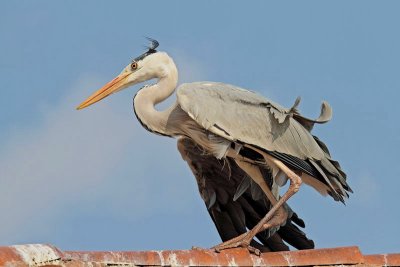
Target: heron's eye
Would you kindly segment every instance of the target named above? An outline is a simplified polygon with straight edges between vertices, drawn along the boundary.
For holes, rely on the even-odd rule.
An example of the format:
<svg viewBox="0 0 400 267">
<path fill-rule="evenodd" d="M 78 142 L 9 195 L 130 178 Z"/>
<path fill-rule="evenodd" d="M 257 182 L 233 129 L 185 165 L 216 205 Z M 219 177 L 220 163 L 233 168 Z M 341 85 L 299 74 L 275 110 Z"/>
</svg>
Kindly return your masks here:
<svg viewBox="0 0 400 267">
<path fill-rule="evenodd" d="M 138 66 L 137 62 L 132 62 L 131 65 L 131 70 L 136 70 Z"/>
</svg>

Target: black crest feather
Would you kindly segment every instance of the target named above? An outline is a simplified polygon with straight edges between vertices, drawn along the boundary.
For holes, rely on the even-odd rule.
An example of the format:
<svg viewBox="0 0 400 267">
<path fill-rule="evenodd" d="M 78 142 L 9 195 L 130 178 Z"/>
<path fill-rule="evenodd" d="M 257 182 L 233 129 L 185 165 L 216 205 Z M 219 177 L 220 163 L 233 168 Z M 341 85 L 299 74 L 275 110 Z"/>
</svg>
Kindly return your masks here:
<svg viewBox="0 0 400 267">
<path fill-rule="evenodd" d="M 139 61 L 143 59 L 147 56 L 149 55 L 157 52 L 156 49 L 159 45 L 159 42 L 156 40 L 149 37 L 146 37 L 147 40 L 150 41 L 150 45 L 147 47 L 148 51 L 147 51 L 141 55 L 135 58 L 133 61 Z"/>
</svg>

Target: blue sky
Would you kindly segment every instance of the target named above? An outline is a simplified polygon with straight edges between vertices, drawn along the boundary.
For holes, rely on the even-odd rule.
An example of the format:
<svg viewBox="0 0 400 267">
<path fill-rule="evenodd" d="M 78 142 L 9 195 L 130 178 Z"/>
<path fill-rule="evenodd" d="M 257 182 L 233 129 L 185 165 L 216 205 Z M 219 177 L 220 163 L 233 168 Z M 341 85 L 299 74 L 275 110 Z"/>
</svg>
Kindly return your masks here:
<svg viewBox="0 0 400 267">
<path fill-rule="evenodd" d="M 315 128 L 314 133 L 328 144 L 335 159 L 340 161 L 355 192 L 345 206 L 323 197 L 305 186 L 290 201 L 291 206 L 306 221 L 308 234 L 319 247 L 358 245 L 364 253 L 398 252 L 400 247 L 398 223 L 400 219 L 397 196 L 400 185 L 400 165 L 397 161 L 400 142 L 398 117 L 400 44 L 398 11 L 400 4 L 394 1 L 257 1 L 237 3 L 230 1 L 207 2 L 181 1 L 1 1 L 0 6 L 0 148 L 0 245 L 26 243 L 50 243 L 67 250 L 118 250 L 185 249 L 193 245 L 209 247 L 220 241 L 198 193 L 194 178 L 179 154 L 174 140 L 147 133 L 135 119 L 132 109 L 132 97 L 139 86 L 126 90 L 82 111 L 76 111 L 75 107 L 91 93 L 116 75 L 130 60 L 143 52 L 146 42 L 143 35 L 159 39 L 161 50 L 168 52 L 174 59 L 179 69 L 181 82 L 205 80 L 226 82 L 257 91 L 286 106 L 291 106 L 297 96 L 302 96 L 301 111 L 308 117 L 318 116 L 321 101 L 326 100 L 333 106 L 334 118 L 330 123 Z"/>
</svg>

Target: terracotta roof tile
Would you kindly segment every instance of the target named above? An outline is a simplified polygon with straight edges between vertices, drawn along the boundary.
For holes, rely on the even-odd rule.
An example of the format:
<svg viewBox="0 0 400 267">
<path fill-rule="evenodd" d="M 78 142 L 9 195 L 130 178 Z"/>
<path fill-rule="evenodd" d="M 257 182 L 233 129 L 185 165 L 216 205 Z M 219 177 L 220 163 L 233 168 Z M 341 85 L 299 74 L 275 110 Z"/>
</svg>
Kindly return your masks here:
<svg viewBox="0 0 400 267">
<path fill-rule="evenodd" d="M 96 252 L 68 251 L 62 251 L 52 245 L 35 244 L 0 247 L 0 266 L 14 266 L 18 267 L 27 266 L 63 266 L 67 267 L 100 266 L 341 266 L 345 265 L 358 266 L 400 266 L 400 254 L 363 255 L 357 247 L 345 247 L 284 252 L 276 252 L 264 253 L 260 256 L 253 255 L 244 249 L 234 249 L 216 253 L 210 250 L 174 250 L 156 251 Z"/>
</svg>

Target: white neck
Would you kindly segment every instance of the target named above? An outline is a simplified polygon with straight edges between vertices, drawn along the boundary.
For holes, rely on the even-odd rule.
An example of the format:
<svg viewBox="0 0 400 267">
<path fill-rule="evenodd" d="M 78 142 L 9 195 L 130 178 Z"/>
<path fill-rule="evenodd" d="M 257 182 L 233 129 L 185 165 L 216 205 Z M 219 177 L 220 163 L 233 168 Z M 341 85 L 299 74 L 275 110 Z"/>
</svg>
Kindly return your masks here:
<svg viewBox="0 0 400 267">
<path fill-rule="evenodd" d="M 167 125 L 168 119 L 170 114 L 174 108 L 174 105 L 163 111 L 159 111 L 155 109 L 155 105 L 163 101 L 169 97 L 174 91 L 176 87 L 178 79 L 178 73 L 176 68 L 173 63 L 173 67 L 168 70 L 168 72 L 161 77 L 157 77 L 159 81 L 155 84 L 150 86 L 146 86 L 140 90 L 139 90 L 134 99 L 134 110 L 136 115 L 146 129 L 147 128 L 151 131 L 166 135 L 171 135 L 168 130 Z"/>
</svg>

